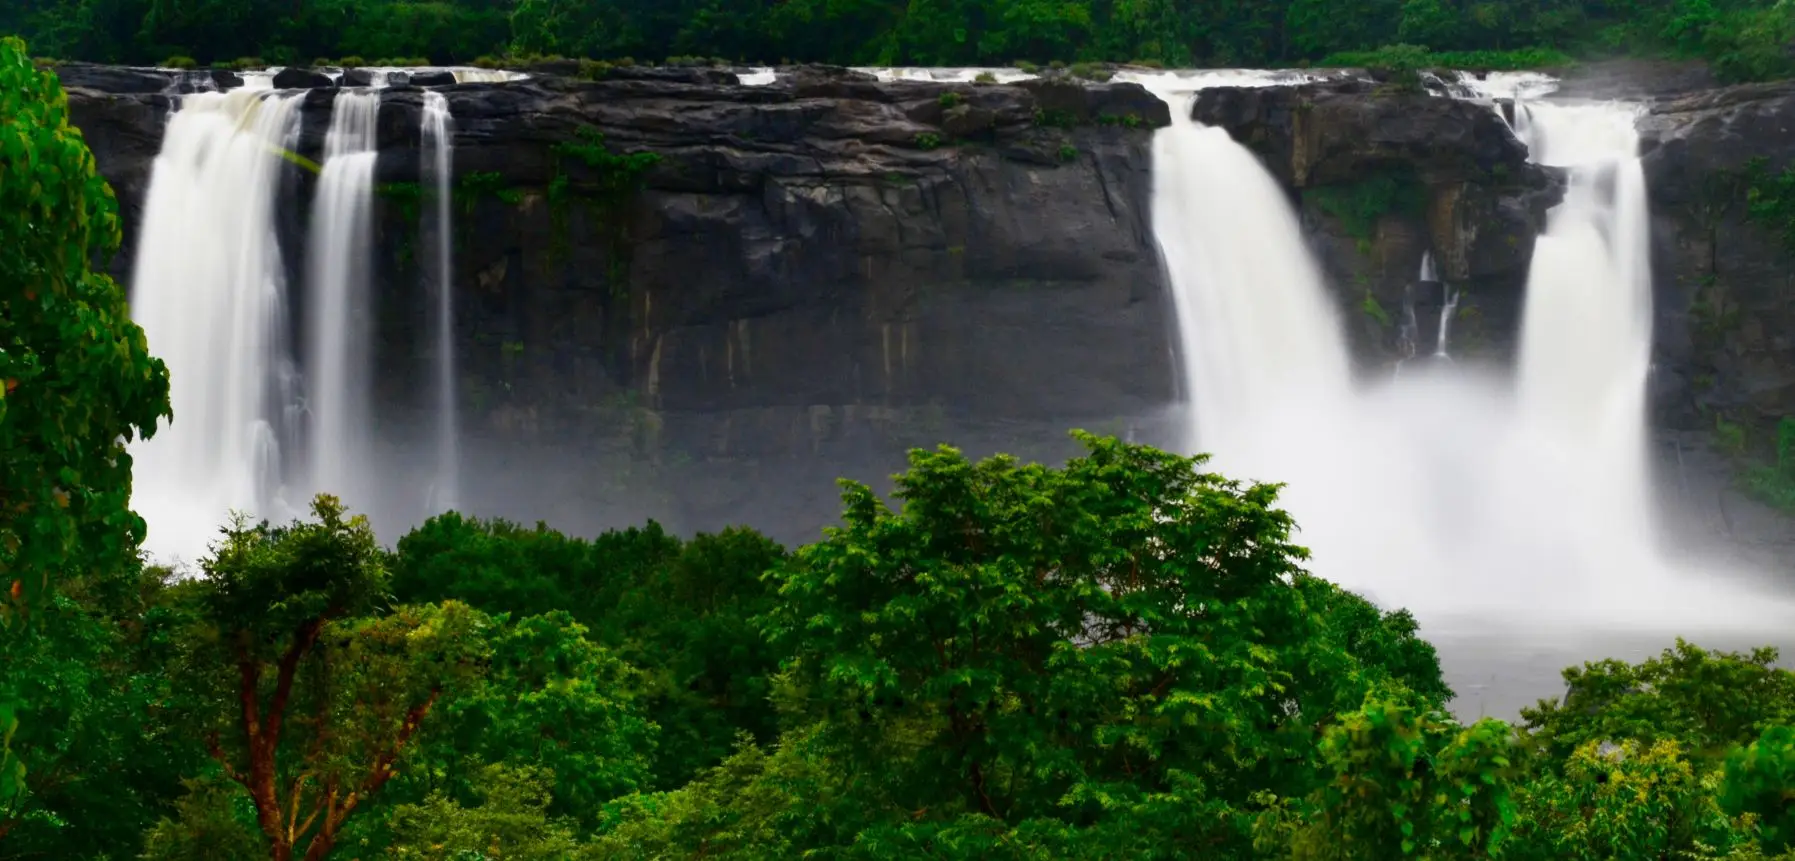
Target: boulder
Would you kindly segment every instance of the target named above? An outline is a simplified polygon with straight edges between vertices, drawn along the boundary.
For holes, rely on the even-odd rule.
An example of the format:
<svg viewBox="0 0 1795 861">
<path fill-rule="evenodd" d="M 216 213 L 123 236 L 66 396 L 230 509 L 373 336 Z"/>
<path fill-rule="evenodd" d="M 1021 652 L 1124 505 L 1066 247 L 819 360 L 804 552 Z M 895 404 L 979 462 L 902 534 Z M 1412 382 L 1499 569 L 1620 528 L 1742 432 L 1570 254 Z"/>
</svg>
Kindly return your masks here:
<svg viewBox="0 0 1795 861">
<path fill-rule="evenodd" d="M 155 69 L 106 66 L 77 62 L 60 62 L 52 67 L 65 88 L 81 88 L 116 94 L 144 94 L 161 93 L 171 88 L 176 78 L 169 72 Z"/>
<path fill-rule="evenodd" d="M 234 71 L 214 68 L 208 71 L 211 82 L 218 90 L 226 91 L 244 86 L 245 80 Z"/>
<path fill-rule="evenodd" d="M 330 77 L 316 70 L 303 68 L 285 68 L 273 76 L 272 84 L 275 89 L 296 89 L 329 88 L 337 85 Z"/>
</svg>

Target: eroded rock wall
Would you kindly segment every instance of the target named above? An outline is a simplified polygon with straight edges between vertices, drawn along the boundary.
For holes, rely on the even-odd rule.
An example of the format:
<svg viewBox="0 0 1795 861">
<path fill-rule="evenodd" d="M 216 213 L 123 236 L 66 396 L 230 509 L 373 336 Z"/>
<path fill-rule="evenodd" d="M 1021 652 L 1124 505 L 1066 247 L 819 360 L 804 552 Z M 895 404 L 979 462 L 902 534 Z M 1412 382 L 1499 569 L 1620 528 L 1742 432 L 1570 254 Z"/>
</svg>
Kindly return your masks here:
<svg viewBox="0 0 1795 861">
<path fill-rule="evenodd" d="M 774 87 L 740 87 L 729 74 L 670 76 L 645 72 L 597 82 L 557 79 L 445 87 L 455 120 L 455 340 L 469 475 L 466 507 L 586 529 L 656 516 L 686 530 L 746 521 L 788 539 L 808 538 L 838 510 L 835 476 L 878 481 L 901 467 L 904 448 L 950 440 L 974 450 L 1056 458 L 1069 454 L 1068 427 L 1118 432 L 1150 424 L 1172 398 L 1171 327 L 1148 218 L 1150 130 L 1168 121 L 1165 105 L 1134 85 L 882 83 L 841 69 L 794 70 Z M 429 252 L 418 234 L 421 90 L 399 86 L 382 92 L 378 400 L 390 444 L 426 438 L 434 363 L 432 304 L 419 263 Z M 171 97 L 74 89 L 71 101 L 133 228 Z M 293 167 L 280 206 L 295 280 L 310 177 Z M 335 90 L 313 89 L 302 106 L 300 155 L 318 155 Z M 628 190 L 613 187 L 619 171 L 598 153 L 652 152 L 659 160 Z"/>
</svg>

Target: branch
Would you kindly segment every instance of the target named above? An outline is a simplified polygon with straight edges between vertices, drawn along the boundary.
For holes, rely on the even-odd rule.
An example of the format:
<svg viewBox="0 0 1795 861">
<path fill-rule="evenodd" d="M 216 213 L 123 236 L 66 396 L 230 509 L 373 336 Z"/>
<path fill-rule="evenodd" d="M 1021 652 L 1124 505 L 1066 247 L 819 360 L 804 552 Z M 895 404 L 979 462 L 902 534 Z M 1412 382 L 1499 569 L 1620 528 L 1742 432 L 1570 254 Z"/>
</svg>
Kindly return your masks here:
<svg viewBox="0 0 1795 861">
<path fill-rule="evenodd" d="M 301 623 L 295 633 L 295 639 L 279 660 L 276 688 L 269 706 L 267 737 L 265 743 L 271 749 L 277 745 L 286 708 L 289 701 L 298 664 L 315 643 L 320 632 L 325 617 L 321 615 Z"/>
<path fill-rule="evenodd" d="M 210 756 L 219 763 L 228 778 L 243 785 L 247 788 L 248 784 L 244 777 L 235 769 L 220 746 L 218 733 L 215 731 L 208 734 L 206 738 L 206 747 Z"/>
<path fill-rule="evenodd" d="M 309 861 L 319 861 L 325 857 L 334 845 L 337 833 L 345 820 L 362 801 L 376 793 L 393 775 L 392 766 L 441 695 L 441 686 L 433 687 L 425 700 L 408 711 L 400 730 L 390 747 L 376 756 L 360 789 L 347 795 L 340 809 L 334 804 L 338 789 L 333 785 L 329 793 L 330 807 L 319 832 L 310 842 L 305 858 Z"/>
</svg>

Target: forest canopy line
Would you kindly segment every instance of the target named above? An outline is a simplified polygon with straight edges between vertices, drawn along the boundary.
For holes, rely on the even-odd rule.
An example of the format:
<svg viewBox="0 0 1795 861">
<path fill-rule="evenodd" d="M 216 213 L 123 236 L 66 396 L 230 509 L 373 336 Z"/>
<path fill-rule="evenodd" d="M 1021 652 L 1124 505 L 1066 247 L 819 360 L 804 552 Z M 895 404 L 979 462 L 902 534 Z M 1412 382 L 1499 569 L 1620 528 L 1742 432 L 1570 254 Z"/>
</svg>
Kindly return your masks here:
<svg viewBox="0 0 1795 861">
<path fill-rule="evenodd" d="M 273 64 L 305 64 L 320 58 L 418 58 L 445 65 L 510 54 L 656 61 L 670 57 L 712 57 L 747 63 L 820 62 L 854 65 L 1007 65 L 1018 62 L 1148 62 L 1180 67 L 1362 65 L 1365 53 L 1396 45 L 1417 46 L 1440 55 L 1441 65 L 1497 68 L 1562 64 L 1569 57 L 1623 56 L 1707 59 L 1724 81 L 1762 80 L 1795 75 L 1795 59 L 1787 48 L 1795 34 L 1795 5 L 1783 0 L 304 0 L 10 0 L 0 5 L 0 33 L 22 34 L 41 56 L 100 62 L 148 64 L 185 56 L 207 65 L 255 57 Z"/>
</svg>

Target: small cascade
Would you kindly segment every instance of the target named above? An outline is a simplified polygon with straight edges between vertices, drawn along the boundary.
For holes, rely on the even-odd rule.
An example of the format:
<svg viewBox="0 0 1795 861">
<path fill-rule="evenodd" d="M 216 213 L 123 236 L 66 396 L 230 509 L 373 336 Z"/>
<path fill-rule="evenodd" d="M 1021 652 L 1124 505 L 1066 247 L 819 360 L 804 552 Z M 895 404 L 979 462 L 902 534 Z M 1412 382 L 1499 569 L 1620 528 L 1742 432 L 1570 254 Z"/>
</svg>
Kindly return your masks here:
<svg viewBox="0 0 1795 861">
<path fill-rule="evenodd" d="M 1458 306 L 1459 294 L 1458 290 L 1445 283 L 1440 277 L 1431 251 L 1425 251 L 1422 258 L 1415 287 L 1428 292 L 1430 298 L 1438 297 L 1440 307 L 1434 335 L 1434 346 L 1431 359 L 1451 361 L 1448 349 L 1451 319 Z"/>
<path fill-rule="evenodd" d="M 307 371 L 311 428 L 307 453 L 311 491 L 336 494 L 353 509 L 367 511 L 373 487 L 366 482 L 372 464 L 370 271 L 374 166 L 379 93 L 363 90 L 342 90 L 336 95 L 310 224 Z"/>
<path fill-rule="evenodd" d="M 299 96 L 242 90 L 229 93 L 185 96 L 170 118 L 147 194 L 131 290 L 133 316 L 146 332 L 152 353 L 165 361 L 171 373 L 173 422 L 151 440 L 134 442 L 133 506 L 150 523 L 145 548 L 160 559 L 198 562 L 229 511 L 242 511 L 254 517 L 286 517 L 280 502 L 281 451 L 276 426 L 286 406 L 272 381 L 292 375 L 282 335 L 286 325 L 284 270 L 275 228 L 275 206 L 285 162 L 279 154 L 297 141 Z"/>
<path fill-rule="evenodd" d="M 458 413 L 455 386 L 454 314 L 452 284 L 452 223 L 451 216 L 452 118 L 447 98 L 437 91 L 425 92 L 422 139 L 429 157 L 425 166 L 426 178 L 434 187 L 433 208 L 426 226 L 427 244 L 434 250 L 433 259 L 424 269 L 436 298 L 435 331 L 436 353 L 436 459 L 429 497 L 425 502 L 427 516 L 455 509 L 459 504 L 459 460 Z"/>
</svg>

